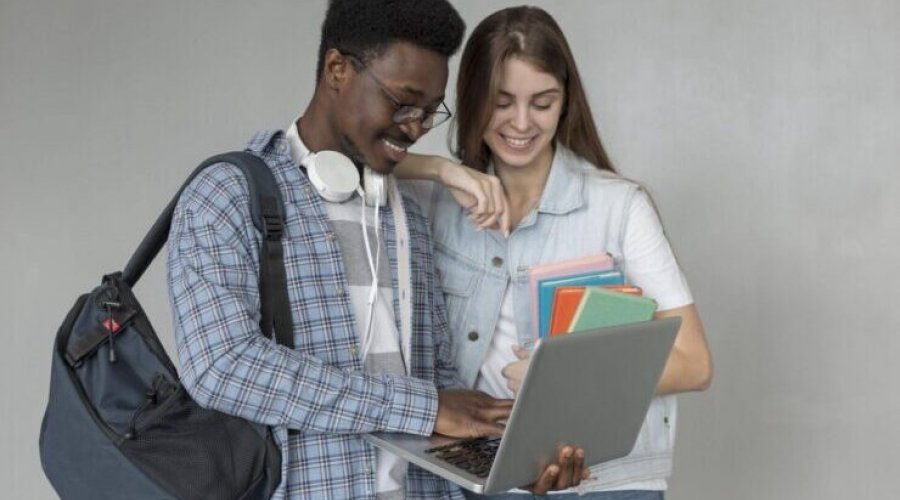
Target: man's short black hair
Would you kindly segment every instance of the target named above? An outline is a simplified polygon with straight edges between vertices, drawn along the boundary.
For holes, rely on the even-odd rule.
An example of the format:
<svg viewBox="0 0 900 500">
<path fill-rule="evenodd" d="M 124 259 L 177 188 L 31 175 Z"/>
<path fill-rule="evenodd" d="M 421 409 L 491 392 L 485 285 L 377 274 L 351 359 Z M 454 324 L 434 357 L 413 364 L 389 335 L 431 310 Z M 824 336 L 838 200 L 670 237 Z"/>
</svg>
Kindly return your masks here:
<svg viewBox="0 0 900 500">
<path fill-rule="evenodd" d="M 316 83 L 321 79 L 326 51 L 333 48 L 362 57 L 366 63 L 372 59 L 381 56 L 392 42 L 409 42 L 448 57 L 460 48 L 466 25 L 454 7 L 445 0 L 331 0 L 322 27 L 316 76 Z"/>
</svg>

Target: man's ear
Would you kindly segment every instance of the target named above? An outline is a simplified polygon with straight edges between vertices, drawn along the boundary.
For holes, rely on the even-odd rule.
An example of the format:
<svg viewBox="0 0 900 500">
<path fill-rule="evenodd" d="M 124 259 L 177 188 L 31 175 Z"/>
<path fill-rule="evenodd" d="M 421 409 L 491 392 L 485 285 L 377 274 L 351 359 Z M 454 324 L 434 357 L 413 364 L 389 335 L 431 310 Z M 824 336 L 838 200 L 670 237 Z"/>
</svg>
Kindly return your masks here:
<svg viewBox="0 0 900 500">
<path fill-rule="evenodd" d="M 338 90 L 350 79 L 352 71 L 352 62 L 349 58 L 336 49 L 332 48 L 327 50 L 324 57 L 323 76 L 324 82 L 328 89 Z"/>
</svg>

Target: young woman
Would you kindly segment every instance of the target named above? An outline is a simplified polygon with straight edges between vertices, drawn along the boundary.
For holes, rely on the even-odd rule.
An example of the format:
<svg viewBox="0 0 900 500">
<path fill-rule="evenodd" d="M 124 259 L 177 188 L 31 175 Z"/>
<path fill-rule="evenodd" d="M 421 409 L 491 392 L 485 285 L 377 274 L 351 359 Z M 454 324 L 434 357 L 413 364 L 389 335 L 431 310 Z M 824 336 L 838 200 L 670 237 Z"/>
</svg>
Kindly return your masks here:
<svg viewBox="0 0 900 500">
<path fill-rule="evenodd" d="M 557 23 L 545 11 L 532 7 L 515 7 L 493 13 L 476 27 L 463 50 L 457 87 L 456 154 L 470 170 L 442 158 L 411 155 L 397 170 L 401 177 L 429 178 L 440 182 L 429 196 L 418 189 L 419 200 L 431 218 L 435 245 L 435 259 L 445 294 L 457 366 L 463 381 L 496 397 L 513 397 L 524 374 L 533 342 L 529 311 L 528 270 L 532 265 L 607 252 L 613 255 L 629 281 L 658 302 L 657 318 L 680 316 L 683 322 L 634 450 L 629 456 L 593 467 L 590 476 L 568 494 L 588 494 L 592 498 L 661 499 L 671 471 L 676 417 L 675 393 L 707 389 L 712 377 L 711 358 L 698 312 L 649 196 L 639 185 L 617 175 L 601 144 L 571 51 Z M 571 390 L 578 390 L 579 380 L 573 380 Z"/>
</svg>

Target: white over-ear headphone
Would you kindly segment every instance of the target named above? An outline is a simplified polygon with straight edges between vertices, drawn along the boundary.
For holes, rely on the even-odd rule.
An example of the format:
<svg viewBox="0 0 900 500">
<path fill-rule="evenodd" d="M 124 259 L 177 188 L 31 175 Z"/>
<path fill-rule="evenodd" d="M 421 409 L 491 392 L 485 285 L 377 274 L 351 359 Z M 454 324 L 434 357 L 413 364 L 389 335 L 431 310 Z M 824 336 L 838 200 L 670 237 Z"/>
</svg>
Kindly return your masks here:
<svg viewBox="0 0 900 500">
<path fill-rule="evenodd" d="M 356 167 L 349 158 L 338 152 L 325 150 L 306 154 L 300 164 L 305 168 L 310 182 L 322 198 L 327 201 L 338 203 L 348 200 L 357 190 L 360 185 L 360 178 Z"/>
<path fill-rule="evenodd" d="M 298 150 L 298 157 L 294 158 L 306 171 L 310 182 L 324 200 L 339 203 L 348 200 L 354 193 L 359 192 L 369 206 L 383 207 L 387 202 L 387 191 L 384 184 L 384 176 L 365 166 L 362 181 L 362 189 L 360 189 L 360 176 L 355 164 L 346 156 L 339 152 L 327 150 L 312 152 L 307 149 L 300 138 L 296 120 L 289 128 L 287 132 L 287 138 Z"/>
</svg>

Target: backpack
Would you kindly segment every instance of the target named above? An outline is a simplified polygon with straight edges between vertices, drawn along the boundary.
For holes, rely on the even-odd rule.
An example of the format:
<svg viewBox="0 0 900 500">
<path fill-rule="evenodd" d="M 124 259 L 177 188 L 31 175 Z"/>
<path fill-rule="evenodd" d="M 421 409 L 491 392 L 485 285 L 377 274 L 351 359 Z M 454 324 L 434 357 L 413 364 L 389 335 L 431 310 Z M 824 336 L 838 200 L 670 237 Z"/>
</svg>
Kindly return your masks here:
<svg viewBox="0 0 900 500">
<path fill-rule="evenodd" d="M 194 171 L 151 228 L 122 271 L 103 276 L 100 286 L 79 297 L 57 332 L 52 357 L 50 391 L 39 439 L 42 466 L 55 491 L 64 499 L 269 499 L 281 480 L 281 455 L 268 427 L 201 407 L 188 396 L 170 359 L 131 289 L 165 244 L 176 203 L 182 191 L 201 170 L 215 163 L 229 163 L 241 169 L 249 185 L 252 222 L 262 234 L 260 260 L 261 331 L 281 344 L 294 347 L 281 240 L 284 216 L 280 193 L 266 162 L 248 152 L 233 152 L 209 158 Z"/>
</svg>

